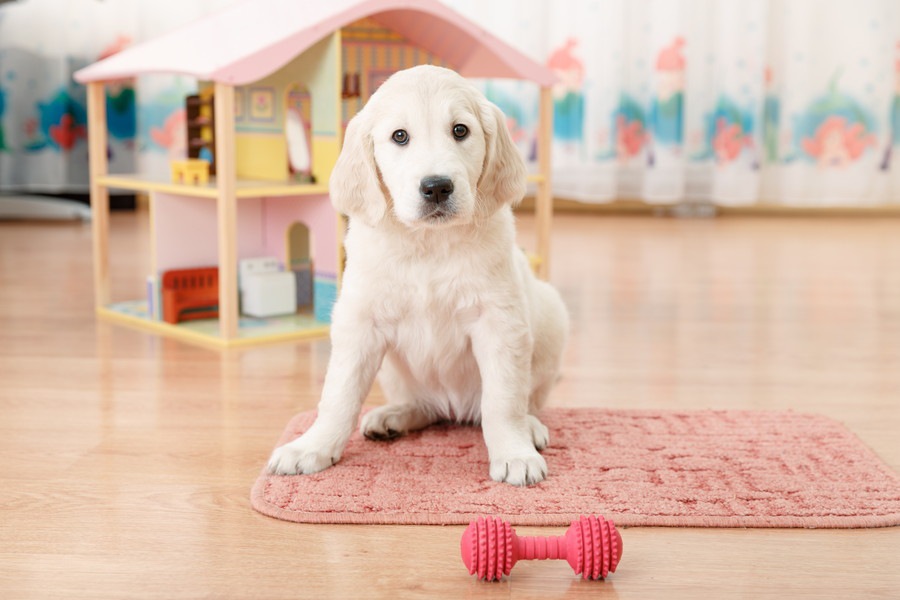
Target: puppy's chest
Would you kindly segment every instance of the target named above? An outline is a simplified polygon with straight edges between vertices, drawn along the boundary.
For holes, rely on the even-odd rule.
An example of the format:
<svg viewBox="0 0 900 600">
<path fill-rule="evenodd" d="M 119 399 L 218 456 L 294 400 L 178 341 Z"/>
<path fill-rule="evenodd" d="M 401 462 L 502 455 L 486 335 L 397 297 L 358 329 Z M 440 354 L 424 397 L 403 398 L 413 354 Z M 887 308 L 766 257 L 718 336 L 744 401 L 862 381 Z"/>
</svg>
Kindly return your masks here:
<svg viewBox="0 0 900 600">
<path fill-rule="evenodd" d="M 436 354 L 445 358 L 470 351 L 470 330 L 480 316 L 482 299 L 474 290 L 451 280 L 430 280 L 416 283 L 397 284 L 393 295 L 396 300 L 386 311 L 385 329 L 394 350 L 410 356 L 414 362 L 419 357 L 427 361 Z"/>
</svg>

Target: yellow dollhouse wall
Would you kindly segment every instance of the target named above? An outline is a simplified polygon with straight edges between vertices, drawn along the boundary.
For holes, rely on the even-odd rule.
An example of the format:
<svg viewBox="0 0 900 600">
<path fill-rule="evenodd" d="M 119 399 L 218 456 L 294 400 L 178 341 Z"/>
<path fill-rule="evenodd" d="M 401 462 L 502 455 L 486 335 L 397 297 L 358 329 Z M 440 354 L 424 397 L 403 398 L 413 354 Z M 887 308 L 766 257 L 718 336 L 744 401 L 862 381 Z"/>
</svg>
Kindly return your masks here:
<svg viewBox="0 0 900 600">
<path fill-rule="evenodd" d="M 340 94 L 338 79 L 339 36 L 332 35 L 317 44 L 274 73 L 251 84 L 236 88 L 236 166 L 238 178 L 259 180 L 284 181 L 289 177 L 285 131 L 286 108 L 285 104 L 287 92 L 298 83 L 307 89 L 311 98 L 311 140 L 312 172 L 317 182 L 327 182 L 339 151 L 337 100 Z"/>
<path fill-rule="evenodd" d="M 327 182 L 340 149 L 340 129 L 361 107 L 382 81 L 395 71 L 421 64 L 448 66 L 442 59 L 411 44 L 403 37 L 369 19 L 363 19 L 324 39 L 277 71 L 251 84 L 236 88 L 236 160 L 237 176 L 242 179 L 274 181 L 287 181 L 289 176 L 287 139 L 285 135 L 286 101 L 288 91 L 298 84 L 308 91 L 311 99 L 310 152 L 312 159 L 312 173 L 318 183 Z M 358 74 L 360 95 L 341 100 L 341 74 Z"/>
<path fill-rule="evenodd" d="M 287 163 L 284 158 L 287 154 L 287 145 L 285 140 L 279 136 L 259 133 L 249 133 L 236 136 L 237 178 L 271 181 L 285 181 L 288 177 Z"/>
</svg>

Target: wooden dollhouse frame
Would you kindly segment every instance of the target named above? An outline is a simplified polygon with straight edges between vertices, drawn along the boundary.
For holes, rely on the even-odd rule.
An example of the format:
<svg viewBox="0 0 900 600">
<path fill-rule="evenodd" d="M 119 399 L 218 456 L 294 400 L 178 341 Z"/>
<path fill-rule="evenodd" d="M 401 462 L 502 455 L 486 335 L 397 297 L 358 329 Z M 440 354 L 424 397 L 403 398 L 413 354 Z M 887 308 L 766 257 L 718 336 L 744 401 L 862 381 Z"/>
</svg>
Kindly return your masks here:
<svg viewBox="0 0 900 600">
<path fill-rule="evenodd" d="M 95 300 L 97 316 L 210 347 L 234 347 L 324 335 L 328 332 L 327 317 L 275 333 L 241 328 L 237 267 L 239 258 L 240 211 L 250 202 L 288 204 L 327 201 L 328 178 L 339 153 L 344 126 L 372 92 L 373 81 L 391 71 L 426 62 L 448 66 L 468 77 L 518 79 L 532 82 L 540 88 L 537 154 L 538 170 L 528 178 L 536 187 L 537 242 L 534 260 L 539 276 L 547 278 L 552 204 L 550 180 L 550 143 L 552 132 L 552 73 L 437 1 L 367 0 L 294 0 L 249 0 L 171 33 L 116 54 L 76 73 L 76 80 L 87 85 Z M 112 187 L 149 194 L 152 224 L 155 207 L 170 199 L 201 199 L 214 203 L 219 298 L 217 330 L 204 332 L 124 311 L 111 300 L 109 263 L 109 191 Z M 207 184 L 176 183 L 139 174 L 110 174 L 107 159 L 106 85 L 117 80 L 155 73 L 190 75 L 205 83 L 212 94 L 216 173 Z M 278 73 L 309 52 L 320 58 L 304 67 L 318 78 L 321 92 L 314 102 L 333 102 L 333 109 L 317 116 L 324 134 L 312 136 L 315 182 L 296 182 L 277 172 L 248 178 L 241 170 L 240 154 L 266 157 L 266 138 L 242 139 L 235 115 L 236 93 L 253 84 L 281 85 Z M 327 314 L 340 286 L 344 219 L 334 213 L 330 231 L 321 232 L 330 245 L 322 252 L 334 254 L 333 290 L 319 308 Z M 375 48 L 380 43 L 404 44 L 416 50 L 412 53 L 394 52 L 387 58 Z M 344 49 L 355 43 L 353 57 L 345 56 Z M 253 140 L 253 152 L 240 148 Z M 364 41 L 371 38 L 371 57 Z M 155 270 L 156 248 L 152 249 Z M 150 232 L 154 241 L 159 232 Z"/>
</svg>

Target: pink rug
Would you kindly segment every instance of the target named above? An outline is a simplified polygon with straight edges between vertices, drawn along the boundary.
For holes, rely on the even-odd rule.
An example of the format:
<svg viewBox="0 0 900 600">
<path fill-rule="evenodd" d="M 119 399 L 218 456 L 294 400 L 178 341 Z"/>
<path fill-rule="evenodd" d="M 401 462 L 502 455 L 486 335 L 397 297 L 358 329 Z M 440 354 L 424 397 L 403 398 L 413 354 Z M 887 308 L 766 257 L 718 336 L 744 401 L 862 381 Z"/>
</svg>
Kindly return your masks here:
<svg viewBox="0 0 900 600">
<path fill-rule="evenodd" d="M 291 521 L 316 523 L 465 524 L 481 514 L 508 518 L 513 524 L 565 526 L 580 514 L 599 514 L 626 526 L 861 528 L 900 525 L 900 477 L 840 423 L 821 416 L 783 412 L 715 411 L 681 412 L 581 409 L 548 409 L 540 416 L 551 432 L 551 446 L 543 452 L 551 475 L 543 482 L 530 488 L 517 488 L 489 480 L 487 454 L 479 428 L 441 424 L 390 442 L 367 441 L 356 432 L 337 466 L 309 476 L 274 476 L 261 473 L 252 490 L 252 506 L 264 514 Z M 296 437 L 313 423 L 314 413 L 302 413 L 291 420 L 278 445 Z"/>
</svg>

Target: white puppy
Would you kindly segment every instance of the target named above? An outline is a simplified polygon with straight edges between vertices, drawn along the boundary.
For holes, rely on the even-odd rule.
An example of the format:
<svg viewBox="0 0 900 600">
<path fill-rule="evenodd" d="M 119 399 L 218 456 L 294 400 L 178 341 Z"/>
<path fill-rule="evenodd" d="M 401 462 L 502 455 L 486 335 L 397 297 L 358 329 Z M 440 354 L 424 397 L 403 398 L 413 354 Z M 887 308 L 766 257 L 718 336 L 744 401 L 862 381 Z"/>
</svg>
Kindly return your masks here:
<svg viewBox="0 0 900 600">
<path fill-rule="evenodd" d="M 490 478 L 518 486 L 543 481 L 548 467 L 538 451 L 548 445 L 548 430 L 534 414 L 545 402 L 557 376 L 569 321 L 562 299 L 550 285 L 534 278 L 524 254 L 516 247 L 512 206 L 524 196 L 526 170 L 507 130 L 503 113 L 461 76 L 444 68 L 424 66 L 398 72 L 383 84 L 347 127 L 344 146 L 329 183 L 335 208 L 351 218 L 345 242 L 347 261 L 341 293 L 333 311 L 331 356 L 315 423 L 298 439 L 276 449 L 269 462 L 269 472 L 280 474 L 314 473 L 333 465 L 341 456 L 376 374 L 389 403 L 369 412 L 361 422 L 361 433 L 372 439 L 393 438 L 441 420 L 480 423 L 490 458 Z"/>
</svg>

